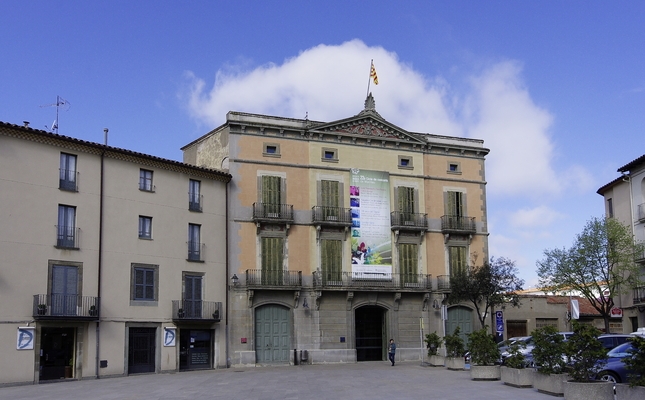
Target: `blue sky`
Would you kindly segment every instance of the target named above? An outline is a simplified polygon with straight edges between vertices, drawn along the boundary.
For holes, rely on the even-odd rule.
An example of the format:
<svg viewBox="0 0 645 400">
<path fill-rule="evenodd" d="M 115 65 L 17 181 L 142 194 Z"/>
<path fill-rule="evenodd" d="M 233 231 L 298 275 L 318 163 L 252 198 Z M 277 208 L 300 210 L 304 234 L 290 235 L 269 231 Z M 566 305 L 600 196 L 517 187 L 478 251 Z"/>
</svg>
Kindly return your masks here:
<svg viewBox="0 0 645 400">
<path fill-rule="evenodd" d="M 410 131 L 481 138 L 491 150 L 487 160 L 488 204 L 491 255 L 515 260 L 528 287 L 535 283 L 535 262 L 546 248 L 569 246 L 588 218 L 603 214 L 603 200 L 595 191 L 618 176 L 617 168 L 644 154 L 645 112 L 645 1 L 370 1 L 234 1 L 5 1 L 0 2 L 0 47 L 4 56 L 0 71 L 0 120 L 17 124 L 27 119 L 34 128 L 50 127 L 57 113 L 52 105 L 58 94 L 72 105 L 59 116 L 59 134 L 102 143 L 104 127 L 110 129 L 110 145 L 181 161 L 181 147 L 222 123 L 228 110 L 268 114 L 327 121 L 355 115 L 363 108 L 370 59 L 374 59 L 380 85 L 371 87 L 381 116 Z"/>
</svg>

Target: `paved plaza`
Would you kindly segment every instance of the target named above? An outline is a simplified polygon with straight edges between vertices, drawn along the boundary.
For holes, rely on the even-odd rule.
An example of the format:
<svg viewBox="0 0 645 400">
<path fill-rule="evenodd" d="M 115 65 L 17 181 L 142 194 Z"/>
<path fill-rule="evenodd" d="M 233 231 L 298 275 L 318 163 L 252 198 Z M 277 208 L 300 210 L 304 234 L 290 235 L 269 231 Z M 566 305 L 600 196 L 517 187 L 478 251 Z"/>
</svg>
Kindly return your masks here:
<svg viewBox="0 0 645 400">
<path fill-rule="evenodd" d="M 471 381 L 469 371 L 449 371 L 441 367 L 423 367 L 417 362 L 398 363 L 392 368 L 388 362 L 362 362 L 354 364 L 342 364 L 266 367 L 185 372 L 168 374 L 152 374 L 96 380 L 73 381 L 24 386 L 0 387 L 0 399 L 90 399 L 97 400 L 120 399 L 243 399 L 247 400 L 300 399 L 334 400 L 345 399 L 434 399 L 462 399 L 529 400 L 534 399 L 549 400 L 554 397 L 539 393 L 534 389 L 519 389 L 507 386 L 499 381 Z"/>
</svg>

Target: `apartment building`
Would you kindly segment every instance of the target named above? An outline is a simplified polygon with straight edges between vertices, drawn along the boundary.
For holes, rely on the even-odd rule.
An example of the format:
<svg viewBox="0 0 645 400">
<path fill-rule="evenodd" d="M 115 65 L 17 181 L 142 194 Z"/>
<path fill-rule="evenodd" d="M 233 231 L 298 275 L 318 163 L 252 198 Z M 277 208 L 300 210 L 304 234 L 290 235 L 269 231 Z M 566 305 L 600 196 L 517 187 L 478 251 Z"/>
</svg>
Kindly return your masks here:
<svg viewBox="0 0 645 400">
<path fill-rule="evenodd" d="M 631 229 L 635 240 L 645 243 L 645 154 L 621 167 L 617 171 L 622 175 L 598 189 L 597 193 L 604 197 L 604 210 L 607 217 L 616 218 Z M 615 300 L 618 312 L 612 316 L 615 324 L 620 324 L 620 332 L 625 333 L 635 332 L 637 328 L 645 326 L 645 287 L 641 286 L 626 288 Z M 634 260 L 641 265 L 641 272 L 645 277 L 645 254 L 637 254 Z"/>
<path fill-rule="evenodd" d="M 485 155 L 490 151 L 478 140 L 410 132 L 387 121 L 377 111 L 371 93 L 359 114 L 337 121 L 325 122 L 229 111 L 224 124 L 183 147 L 184 163 L 226 170 L 233 176 L 229 189 L 229 356 L 231 365 L 348 362 L 386 359 L 386 344 L 390 337 L 397 341 L 397 359 L 418 360 L 425 354 L 421 334 L 460 326 L 464 334 L 472 331 L 476 316 L 470 306 L 445 306 L 444 298 L 450 289 L 449 275 L 457 268 L 466 268 L 474 258 L 478 263 L 488 258 L 486 207 Z"/>
<path fill-rule="evenodd" d="M 231 176 L 227 173 L 34 129 L 0 121 L 0 358 L 2 365 L 0 384 L 36 383 L 46 381 L 116 376 L 145 372 L 226 367 L 225 307 L 228 276 L 226 261 L 226 192 Z"/>
</svg>

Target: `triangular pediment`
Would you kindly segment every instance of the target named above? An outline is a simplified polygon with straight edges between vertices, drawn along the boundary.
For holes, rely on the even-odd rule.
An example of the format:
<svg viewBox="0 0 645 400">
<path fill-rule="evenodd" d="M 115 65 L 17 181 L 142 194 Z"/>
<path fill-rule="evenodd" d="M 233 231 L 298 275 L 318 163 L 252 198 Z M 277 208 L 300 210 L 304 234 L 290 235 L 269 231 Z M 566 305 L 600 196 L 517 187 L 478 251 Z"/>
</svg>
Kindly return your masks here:
<svg viewBox="0 0 645 400">
<path fill-rule="evenodd" d="M 416 142 L 423 144 L 425 143 L 414 135 L 382 118 L 379 113 L 375 110 L 374 100 L 370 92 L 365 102 L 365 108 L 358 114 L 352 117 L 321 124 L 314 127 L 312 131 L 317 132 L 358 135 L 379 138 L 387 138 L 406 141 Z"/>
</svg>

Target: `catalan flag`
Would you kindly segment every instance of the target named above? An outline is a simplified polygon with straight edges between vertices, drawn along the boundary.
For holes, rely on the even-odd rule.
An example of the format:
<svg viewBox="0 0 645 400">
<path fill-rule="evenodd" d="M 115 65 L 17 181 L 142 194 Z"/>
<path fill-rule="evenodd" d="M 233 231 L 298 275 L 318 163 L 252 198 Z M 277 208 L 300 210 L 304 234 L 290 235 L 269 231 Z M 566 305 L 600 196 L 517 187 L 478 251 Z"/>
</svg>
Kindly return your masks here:
<svg viewBox="0 0 645 400">
<path fill-rule="evenodd" d="M 372 79 L 375 85 L 378 85 L 378 77 L 373 63 L 372 62 L 370 72 L 370 76 Z"/>
</svg>

